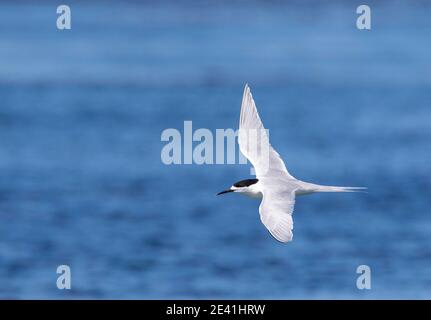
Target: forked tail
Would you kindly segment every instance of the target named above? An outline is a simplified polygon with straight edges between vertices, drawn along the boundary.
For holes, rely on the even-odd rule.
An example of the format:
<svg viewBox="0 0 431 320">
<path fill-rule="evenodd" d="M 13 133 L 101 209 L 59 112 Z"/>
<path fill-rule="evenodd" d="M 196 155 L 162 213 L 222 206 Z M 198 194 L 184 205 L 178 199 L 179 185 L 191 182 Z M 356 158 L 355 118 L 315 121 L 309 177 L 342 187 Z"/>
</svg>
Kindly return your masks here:
<svg viewBox="0 0 431 320">
<path fill-rule="evenodd" d="M 365 187 L 348 187 L 330 186 L 318 185 L 314 185 L 314 192 L 366 192 L 364 191 L 368 189 Z"/>
</svg>

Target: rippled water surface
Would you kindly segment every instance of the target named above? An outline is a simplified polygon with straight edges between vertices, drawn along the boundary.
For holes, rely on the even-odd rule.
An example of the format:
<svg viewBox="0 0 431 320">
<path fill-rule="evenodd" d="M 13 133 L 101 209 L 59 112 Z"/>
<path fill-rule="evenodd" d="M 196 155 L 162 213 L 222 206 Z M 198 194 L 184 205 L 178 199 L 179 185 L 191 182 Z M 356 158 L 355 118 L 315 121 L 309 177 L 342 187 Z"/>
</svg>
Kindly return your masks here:
<svg viewBox="0 0 431 320">
<path fill-rule="evenodd" d="M 399 2 L 380 2 L 373 7 L 372 31 L 360 31 L 355 28 L 356 4 L 348 1 L 338 5 L 313 5 L 254 2 L 207 4 L 165 2 L 158 4 L 126 2 L 107 5 L 72 2 L 72 31 L 59 31 L 55 29 L 56 3 L 0 4 L 0 258 L 0 298 L 428 298 L 431 293 L 431 166 L 431 78 L 430 7 L 419 1 L 408 7 Z M 263 121 L 270 130 L 272 143 L 284 158 L 291 173 L 304 180 L 322 184 L 368 186 L 369 194 L 320 194 L 297 199 L 294 215 L 295 226 L 294 241 L 285 246 L 273 240 L 259 221 L 257 201 L 234 195 L 214 196 L 234 182 L 249 177 L 248 165 L 163 165 L 160 159 L 162 130 L 170 127 L 182 131 L 184 120 L 193 120 L 193 128 L 237 128 L 243 84 L 250 83 Z M 63 263 L 72 268 L 72 291 L 61 291 L 56 288 L 56 268 Z M 370 265 L 372 272 L 372 290 L 359 291 L 356 287 L 357 265 Z"/>
</svg>

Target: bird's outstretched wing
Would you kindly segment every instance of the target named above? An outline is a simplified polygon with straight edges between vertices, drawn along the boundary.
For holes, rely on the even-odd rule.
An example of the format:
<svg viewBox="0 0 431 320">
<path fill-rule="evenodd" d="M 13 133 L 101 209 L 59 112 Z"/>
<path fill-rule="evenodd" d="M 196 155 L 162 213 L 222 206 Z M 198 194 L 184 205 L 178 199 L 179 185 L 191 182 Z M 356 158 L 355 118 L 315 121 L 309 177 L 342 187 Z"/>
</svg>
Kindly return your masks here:
<svg viewBox="0 0 431 320">
<path fill-rule="evenodd" d="M 241 152 L 251 163 L 255 169 L 255 173 L 261 184 L 266 185 L 263 192 L 263 198 L 259 208 L 260 216 L 262 222 L 276 240 L 283 242 L 288 242 L 292 240 L 293 236 L 293 222 L 292 217 L 295 201 L 295 194 L 294 190 L 287 189 L 284 184 L 285 178 L 290 179 L 295 179 L 287 170 L 285 165 L 280 156 L 270 144 L 268 134 L 264 127 L 257 110 L 255 103 L 248 85 L 246 85 L 244 91 L 241 109 L 238 140 Z"/>
<path fill-rule="evenodd" d="M 262 222 L 276 240 L 285 243 L 291 241 L 293 237 L 293 223 L 292 214 L 294 209 L 295 199 L 295 195 L 294 191 L 289 194 L 275 191 L 276 192 L 264 192 L 262 201 L 259 208 L 260 217 Z"/>
<path fill-rule="evenodd" d="M 295 178 L 289 174 L 283 161 L 279 155 L 270 144 L 268 134 L 265 129 L 256 108 L 255 103 L 248 85 L 246 85 L 244 91 L 241 109 L 239 128 L 238 141 L 242 154 L 250 161 L 254 168 L 257 177 L 262 176 L 278 176 L 282 175 L 292 179 Z"/>
</svg>

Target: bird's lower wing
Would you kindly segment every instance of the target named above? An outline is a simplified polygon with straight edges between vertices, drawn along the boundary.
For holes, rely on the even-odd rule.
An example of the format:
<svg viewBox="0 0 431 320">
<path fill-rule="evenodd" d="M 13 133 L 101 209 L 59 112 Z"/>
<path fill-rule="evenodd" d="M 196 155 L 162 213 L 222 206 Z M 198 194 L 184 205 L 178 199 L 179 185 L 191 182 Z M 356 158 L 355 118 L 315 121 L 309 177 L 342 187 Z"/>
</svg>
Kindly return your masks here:
<svg viewBox="0 0 431 320">
<path fill-rule="evenodd" d="M 295 192 L 288 193 L 282 192 L 264 192 L 262 201 L 259 208 L 260 217 L 262 222 L 276 240 L 285 243 L 291 241 L 293 237 L 293 222 L 292 215 L 295 203 Z"/>
</svg>

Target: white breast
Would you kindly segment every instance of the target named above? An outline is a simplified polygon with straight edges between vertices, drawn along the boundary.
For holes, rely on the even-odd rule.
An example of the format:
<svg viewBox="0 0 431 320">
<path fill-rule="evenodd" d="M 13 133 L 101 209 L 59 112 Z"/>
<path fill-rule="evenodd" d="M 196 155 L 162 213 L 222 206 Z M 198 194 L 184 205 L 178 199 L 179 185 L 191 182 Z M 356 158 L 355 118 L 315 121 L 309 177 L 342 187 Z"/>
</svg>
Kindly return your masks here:
<svg viewBox="0 0 431 320">
<path fill-rule="evenodd" d="M 258 183 L 254 184 L 249 186 L 250 187 L 242 188 L 236 188 L 238 189 L 234 192 L 237 192 L 249 197 L 258 199 L 262 199 L 263 195 L 259 187 L 260 187 Z"/>
</svg>

